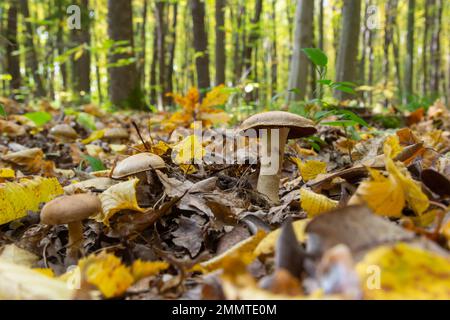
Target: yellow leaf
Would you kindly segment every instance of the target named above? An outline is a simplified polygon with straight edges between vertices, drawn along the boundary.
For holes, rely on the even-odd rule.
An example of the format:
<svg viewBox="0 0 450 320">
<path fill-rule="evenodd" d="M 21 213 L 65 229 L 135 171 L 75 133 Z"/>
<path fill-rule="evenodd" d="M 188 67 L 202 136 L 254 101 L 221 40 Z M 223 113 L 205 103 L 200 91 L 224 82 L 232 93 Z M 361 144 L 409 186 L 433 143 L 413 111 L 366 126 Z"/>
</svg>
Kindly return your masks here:
<svg viewBox="0 0 450 320">
<path fill-rule="evenodd" d="M 302 177 L 305 182 L 307 182 L 314 179 L 320 174 L 325 174 L 326 172 L 327 164 L 321 161 L 315 160 L 311 160 L 304 162 L 297 158 L 292 158 L 294 162 L 295 162 L 299 169 Z"/>
<path fill-rule="evenodd" d="M 323 195 L 315 193 L 303 187 L 300 191 L 300 196 L 301 206 L 304 211 L 308 214 L 308 217 L 313 217 L 324 212 L 334 209 L 337 206 L 338 202 L 327 197 Z"/>
<path fill-rule="evenodd" d="M 135 261 L 134 261 L 131 267 L 131 272 L 135 281 L 137 281 L 143 278 L 158 274 L 161 271 L 166 270 L 169 266 L 170 265 L 166 262 L 162 261 L 143 261 L 139 259 Z"/>
<path fill-rule="evenodd" d="M 230 119 L 230 117 L 228 113 L 221 111 L 217 112 L 204 112 L 200 115 L 199 119 L 207 122 L 214 125 L 219 124 L 226 124 Z"/>
<path fill-rule="evenodd" d="M 124 182 L 116 184 L 110 187 L 99 196 L 102 203 L 103 212 L 93 217 L 97 222 L 102 222 L 109 227 L 109 219 L 116 213 L 121 210 L 125 210 L 126 209 L 141 212 L 145 210 L 139 206 L 136 197 L 136 186 L 140 179 L 135 178 Z"/>
<path fill-rule="evenodd" d="M 259 243 L 254 252 L 256 256 L 272 254 L 274 252 L 276 244 L 281 233 L 281 227 L 269 233 L 260 243 Z M 311 219 L 304 219 L 296 221 L 292 224 L 296 236 L 298 241 L 302 242 L 306 241 L 305 229 L 307 225 Z"/>
<path fill-rule="evenodd" d="M 96 130 L 91 133 L 90 136 L 83 140 L 82 141 L 83 144 L 89 144 L 94 141 L 103 138 L 104 134 L 104 130 Z"/>
<path fill-rule="evenodd" d="M 157 143 L 151 146 L 151 153 L 153 153 L 160 156 L 164 155 L 170 148 L 170 146 L 165 142 L 161 140 Z"/>
<path fill-rule="evenodd" d="M 194 159 L 198 161 L 202 159 L 206 152 L 202 145 L 200 139 L 195 135 L 190 135 L 181 141 L 172 148 L 177 153 L 174 162 L 177 164 L 189 164 L 193 162 Z"/>
<path fill-rule="evenodd" d="M 386 156 L 385 161 L 386 169 L 389 173 L 388 177 L 384 177 L 379 171 L 369 169 L 371 176 L 371 180 L 363 181 L 359 186 L 355 194 L 366 202 L 369 207 L 377 214 L 390 217 L 400 217 L 406 202 L 414 211 L 417 215 L 421 215 L 429 206 L 429 201 L 427 197 L 422 191 L 419 185 L 411 178 L 409 173 L 405 168 L 399 169 L 392 159 Z M 400 162 L 397 166 L 404 166 Z M 390 150 L 386 153 L 389 154 Z"/>
<path fill-rule="evenodd" d="M 110 149 L 115 153 L 124 154 L 128 147 L 126 145 L 122 144 L 109 144 Z"/>
<path fill-rule="evenodd" d="M 179 167 L 183 172 L 183 173 L 188 174 L 192 174 L 197 172 L 195 165 L 191 164 L 180 164 Z"/>
<path fill-rule="evenodd" d="M 265 236 L 266 234 L 265 232 L 260 230 L 254 235 L 238 243 L 226 251 L 219 255 L 209 260 L 196 265 L 193 267 L 193 271 L 200 271 L 206 273 L 211 272 L 218 269 L 223 269 L 232 268 L 233 263 L 237 258 L 241 264 L 246 265 L 250 264 L 254 260 L 256 256 L 254 252 L 256 247 Z"/>
<path fill-rule="evenodd" d="M 360 277 L 363 286 L 364 298 L 369 299 L 450 299 L 450 260 L 437 254 L 414 247 L 404 243 L 399 243 L 393 246 L 382 246 L 372 250 L 366 254 L 363 260 L 357 264 L 356 269 Z M 377 284 L 378 279 L 380 287 L 376 288 Z M 374 266 L 380 269 L 374 271 Z"/>
<path fill-rule="evenodd" d="M 6 179 L 9 178 L 15 178 L 15 171 L 13 169 L 7 168 L 0 168 L 0 178 Z"/>
<path fill-rule="evenodd" d="M 448 220 L 441 228 L 440 233 L 445 237 L 447 241 L 447 244 L 450 248 L 450 220 Z"/>
<path fill-rule="evenodd" d="M 50 278 L 55 278 L 55 275 L 52 269 L 50 268 L 33 268 L 33 270 L 39 272 L 41 274 L 46 276 Z"/>
<path fill-rule="evenodd" d="M 66 300 L 71 299 L 75 296 L 75 291 L 69 288 L 64 281 L 57 279 L 51 278 L 25 266 L 15 264 L 1 260 L 0 261 L 0 300 L 4 299 L 7 300 Z"/>
<path fill-rule="evenodd" d="M 47 202 L 59 195 L 63 194 L 63 189 L 56 178 L 45 178 L 37 177 L 32 180 L 23 179 L 18 183 L 11 183 L 9 182 L 0 184 L 0 225 L 26 216 L 27 211 L 38 211 L 40 203 Z"/>
<path fill-rule="evenodd" d="M 115 255 L 102 252 L 96 255 L 91 255 L 78 261 L 78 265 L 81 271 L 82 276 L 87 282 L 96 286 L 106 298 L 110 298 L 122 295 L 133 283 L 134 279 L 129 268 L 122 264 L 121 260 L 117 257 Z"/>
<path fill-rule="evenodd" d="M 400 146 L 399 137 L 396 135 L 391 135 L 386 138 L 383 148 L 384 154 L 392 159 L 394 158 L 402 151 L 403 147 Z"/>
<path fill-rule="evenodd" d="M 380 215 L 391 217 L 400 217 L 405 203 L 405 198 L 404 193 L 396 178 L 391 175 L 389 177 L 385 177 L 378 171 L 373 169 L 369 169 L 372 180 L 368 181 L 363 181 L 359 186 L 356 192 L 357 196 L 361 197 L 374 212 Z"/>
<path fill-rule="evenodd" d="M 229 95 L 229 93 L 225 90 L 225 86 L 224 85 L 215 86 L 212 90 L 208 92 L 202 102 L 201 107 L 203 109 L 205 109 L 216 106 L 223 105 L 227 102 Z"/>
</svg>

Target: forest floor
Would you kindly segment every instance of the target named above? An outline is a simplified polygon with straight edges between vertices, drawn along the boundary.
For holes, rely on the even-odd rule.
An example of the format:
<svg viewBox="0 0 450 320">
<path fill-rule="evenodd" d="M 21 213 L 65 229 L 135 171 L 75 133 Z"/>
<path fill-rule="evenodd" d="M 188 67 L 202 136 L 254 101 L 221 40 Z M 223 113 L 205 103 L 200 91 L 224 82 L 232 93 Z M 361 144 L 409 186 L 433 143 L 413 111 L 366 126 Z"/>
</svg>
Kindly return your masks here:
<svg viewBox="0 0 450 320">
<path fill-rule="evenodd" d="M 374 128 L 370 111 L 363 111 L 370 128 L 354 125 L 358 138 L 352 138 L 341 127 L 317 125 L 316 148 L 306 139 L 290 140 L 285 150 L 278 204 L 256 191 L 259 164 L 185 164 L 186 160 L 201 159 L 216 141 L 204 138 L 199 145 L 192 126 L 192 111 L 181 113 L 120 112 L 109 114 L 90 104 L 63 114 L 44 101 L 34 108 L 2 98 L 5 114 L 0 123 L 0 298 L 57 299 L 187 299 L 450 299 L 450 217 L 449 210 L 450 182 L 450 112 L 440 100 L 427 108 L 402 116 L 408 125 L 399 129 Z M 96 208 L 84 223 L 80 241 L 69 241 L 68 222 L 60 216 L 85 215 Z M 204 104 L 203 130 L 227 137 L 230 131 L 208 128 L 208 123 L 225 115 Z M 146 152 L 159 156 L 151 166 L 141 170 L 138 157 L 127 164 L 124 159 Z M 174 128 L 185 126 L 184 135 L 178 139 L 171 134 Z M 76 238 L 76 221 L 70 223 L 72 240 Z M 233 142 L 232 153 L 240 154 Z M 240 130 L 236 123 L 231 133 Z M 50 220 L 49 214 L 61 215 Z M 55 204 L 53 198 L 65 200 Z"/>
</svg>

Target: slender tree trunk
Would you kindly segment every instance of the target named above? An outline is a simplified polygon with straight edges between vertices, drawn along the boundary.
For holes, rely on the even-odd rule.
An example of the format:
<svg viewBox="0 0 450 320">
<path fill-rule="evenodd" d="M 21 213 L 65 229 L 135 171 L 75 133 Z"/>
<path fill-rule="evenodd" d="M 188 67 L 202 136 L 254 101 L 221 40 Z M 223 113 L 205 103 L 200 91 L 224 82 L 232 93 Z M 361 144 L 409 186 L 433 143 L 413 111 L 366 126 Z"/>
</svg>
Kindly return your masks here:
<svg viewBox="0 0 450 320">
<path fill-rule="evenodd" d="M 120 107 L 126 107 L 138 109 L 142 107 L 142 103 L 139 85 L 138 75 L 135 62 L 130 62 L 123 66 L 113 66 L 109 68 L 109 78 L 110 76 L 109 93 L 110 99 L 113 104 Z M 111 40 L 116 41 L 127 41 L 131 49 L 129 52 L 117 53 L 113 53 L 110 57 L 110 63 L 116 63 L 134 58 L 134 50 L 132 14 L 131 0 L 108 0 L 108 35 Z"/>
<path fill-rule="evenodd" d="M 277 25 L 276 20 L 277 22 L 276 7 L 276 0 L 272 0 L 272 19 L 273 23 L 272 27 L 273 29 L 272 33 L 271 58 L 271 97 L 273 97 L 277 93 L 278 71 L 278 62 L 277 39 Z"/>
<path fill-rule="evenodd" d="M 158 50 L 157 48 L 158 44 L 158 33 L 157 26 L 155 23 L 154 29 L 153 36 L 152 57 L 150 69 L 149 79 L 150 95 L 150 102 L 153 106 L 157 104 L 157 72 Z"/>
<path fill-rule="evenodd" d="M 359 68 L 359 80 L 362 84 L 366 83 L 366 78 L 365 80 L 366 74 L 366 65 L 368 46 L 368 35 L 370 31 L 367 24 L 368 16 L 368 5 L 370 5 L 370 0 L 365 0 L 364 15 L 363 29 L 362 38 L 362 43 L 361 58 Z"/>
<path fill-rule="evenodd" d="M 414 69 L 413 71 L 414 55 L 414 22 L 415 4 L 415 0 L 408 0 L 408 6 L 407 29 L 407 49 L 405 70 L 404 83 L 404 100 L 409 101 L 413 92 L 413 75 Z"/>
<path fill-rule="evenodd" d="M 170 36 L 171 42 L 170 40 L 168 51 L 169 55 L 166 73 L 167 85 L 167 92 L 173 92 L 173 72 L 175 53 L 176 44 L 177 36 L 176 31 L 177 25 L 178 7 L 178 3 L 173 3 L 172 6 L 173 10 L 172 11 L 172 22 Z"/>
<path fill-rule="evenodd" d="M 442 0 L 436 0 L 434 9 L 435 11 L 433 24 L 433 30 L 431 48 L 432 70 L 430 82 L 430 90 L 432 94 L 439 94 L 439 81 L 441 76 L 440 67 L 441 55 L 440 48 L 440 39 L 442 20 L 443 5 Z"/>
<path fill-rule="evenodd" d="M 393 43 L 393 35 L 394 35 L 393 31 L 395 23 L 395 19 L 397 6 L 397 0 L 387 0 L 385 7 L 385 15 L 386 13 L 385 21 L 384 44 L 383 49 L 384 55 L 383 66 L 384 82 L 384 86 L 387 88 L 390 77 L 390 57 L 389 50 Z M 385 99 L 385 107 L 388 103 L 388 99 Z"/>
<path fill-rule="evenodd" d="M 324 0 L 319 0 L 319 13 L 318 32 L 318 47 L 322 50 L 324 50 Z"/>
<path fill-rule="evenodd" d="M 356 69 L 357 63 L 358 47 L 360 27 L 360 12 L 361 4 L 360 0 L 344 0 L 342 23 L 342 30 L 340 39 L 338 57 L 336 67 L 336 81 L 346 81 L 355 82 L 357 75 Z M 347 94 L 339 91 L 335 91 L 335 97 L 339 99 L 346 99 L 351 97 Z"/>
<path fill-rule="evenodd" d="M 215 85 L 225 84 L 226 57 L 225 48 L 225 31 L 224 29 L 225 25 L 224 14 L 226 4 L 226 0 L 215 0 L 215 22 L 216 20 L 215 33 L 216 40 L 215 43 L 215 68 L 216 72 L 215 77 Z"/>
<path fill-rule="evenodd" d="M 241 71 L 242 67 L 240 59 L 240 55 L 242 44 L 241 46 L 240 36 L 243 17 L 245 10 L 245 6 L 241 4 L 238 7 L 235 19 L 235 27 L 233 31 L 233 63 L 234 85 L 240 82 L 241 75 Z M 234 12 L 232 7 L 230 7 L 230 11 L 232 16 L 234 16 L 233 12 Z"/>
<path fill-rule="evenodd" d="M 193 44 L 196 54 L 195 60 L 197 73 L 197 80 L 198 88 L 203 90 L 210 87 L 209 62 L 209 58 L 207 44 L 207 36 L 205 24 L 205 3 L 201 0 L 190 0 L 191 11 L 192 15 L 193 27 Z"/>
<path fill-rule="evenodd" d="M 158 105 L 160 109 L 164 107 L 165 103 L 164 95 L 166 91 L 166 87 L 165 86 L 166 82 L 165 78 L 166 68 L 166 59 L 165 42 L 166 28 L 165 17 L 165 13 L 166 4 L 164 0 L 160 0 L 155 2 L 156 31 L 157 29 L 157 52 L 158 70 L 157 97 Z"/>
<path fill-rule="evenodd" d="M 316 98 L 315 93 L 316 95 L 317 75 L 316 70 L 312 67 L 310 65 L 309 70 L 311 76 L 310 83 L 310 91 L 308 95 L 312 98 Z M 312 11 L 312 16 L 311 37 L 311 47 L 317 47 L 316 38 L 316 33 L 314 25 L 314 5 Z"/>
<path fill-rule="evenodd" d="M 88 95 L 90 94 L 90 68 L 91 62 L 89 46 L 90 44 L 90 33 L 89 2 L 88 0 L 78 0 L 74 2 L 81 8 L 81 29 L 77 30 L 77 29 L 70 30 L 71 36 L 71 47 L 82 47 L 82 55 L 73 60 L 73 85 L 77 95 L 81 92 L 83 92 Z"/>
<path fill-rule="evenodd" d="M 63 25 L 65 22 L 65 15 L 64 0 L 57 0 L 58 21 L 57 34 L 57 48 L 58 54 L 59 56 L 63 55 L 65 50 L 64 35 Z M 59 65 L 62 81 L 62 86 L 63 90 L 67 90 L 68 86 L 67 72 L 67 68 L 66 63 L 63 63 Z"/>
<path fill-rule="evenodd" d="M 288 100 L 304 100 L 308 77 L 308 68 L 310 64 L 306 56 L 302 51 L 303 48 L 311 47 L 312 43 L 313 8 L 314 2 L 307 0 L 298 0 L 295 17 L 294 48 L 290 66 L 288 90 L 293 90 L 288 93 Z"/>
<path fill-rule="evenodd" d="M 252 51 L 257 44 L 260 34 L 260 28 L 259 24 L 262 10 L 262 0 L 256 0 L 255 5 L 254 11 L 254 15 L 251 19 L 250 24 L 251 22 L 249 35 L 244 48 L 244 73 L 249 75 L 252 65 L 251 59 L 252 55 Z"/>
<path fill-rule="evenodd" d="M 8 17 L 6 34 L 7 36 L 7 46 L 6 50 L 7 62 L 7 72 L 11 75 L 12 79 L 10 85 L 11 90 L 15 90 L 20 88 L 21 84 L 20 63 L 20 56 L 14 52 L 19 50 L 19 43 L 17 37 L 17 28 L 18 10 L 16 2 L 12 2 L 8 11 Z"/>
<path fill-rule="evenodd" d="M 427 57 L 428 51 L 428 38 L 431 21 L 429 14 L 430 6 L 431 8 L 433 0 L 426 0 L 424 11 L 424 19 L 425 17 L 424 30 L 422 44 L 423 51 L 422 52 L 422 72 L 423 76 L 422 83 L 422 95 L 426 96 L 428 91 L 429 82 L 428 73 L 428 61 Z"/>
<path fill-rule="evenodd" d="M 144 91 L 146 80 L 146 38 L 147 20 L 147 16 L 148 0 L 143 0 L 143 5 L 142 20 L 143 18 L 141 34 L 140 36 L 142 49 L 141 55 L 139 61 L 139 74 L 140 84 Z"/>
<path fill-rule="evenodd" d="M 30 20 L 30 15 L 28 3 L 28 0 L 20 0 L 20 4 L 23 17 L 25 21 L 25 25 L 27 34 L 25 36 L 25 44 L 29 51 L 26 59 L 26 63 L 27 71 L 33 75 L 33 77 L 35 88 L 35 92 L 36 96 L 41 97 L 45 96 L 45 91 L 41 75 L 39 72 L 40 68 L 39 67 L 38 58 L 36 48 L 34 44 L 34 29 L 32 23 L 28 20 Z"/>
</svg>

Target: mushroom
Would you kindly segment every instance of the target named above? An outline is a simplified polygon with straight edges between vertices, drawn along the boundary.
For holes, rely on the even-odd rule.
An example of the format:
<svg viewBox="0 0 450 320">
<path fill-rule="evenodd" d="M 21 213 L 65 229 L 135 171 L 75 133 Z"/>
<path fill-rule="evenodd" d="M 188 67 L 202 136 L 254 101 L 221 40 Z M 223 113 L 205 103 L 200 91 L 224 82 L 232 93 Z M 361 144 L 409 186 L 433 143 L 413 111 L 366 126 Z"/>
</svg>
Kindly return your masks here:
<svg viewBox="0 0 450 320">
<path fill-rule="evenodd" d="M 104 139 L 108 140 L 111 142 L 116 143 L 120 143 L 121 140 L 128 139 L 129 135 L 128 131 L 124 128 L 119 127 L 116 127 L 112 128 L 108 128 L 104 130 Z"/>
<path fill-rule="evenodd" d="M 78 194 L 58 197 L 49 202 L 42 208 L 40 216 L 41 223 L 48 225 L 68 224 L 69 240 L 67 254 L 70 257 L 76 260 L 82 247 L 83 237 L 83 229 L 82 220 L 83 220 L 101 211 L 102 209 L 100 199 L 95 195 L 85 193 L 87 194 Z"/>
<path fill-rule="evenodd" d="M 136 176 L 139 178 L 141 174 L 153 169 L 161 169 L 165 168 L 165 163 L 163 159 L 157 155 L 150 153 L 139 153 L 126 158 L 118 163 L 114 169 L 111 176 L 114 179 L 121 179 L 125 178 L 129 176 Z"/>
<path fill-rule="evenodd" d="M 78 134 L 77 133 L 70 125 L 66 124 L 59 124 L 55 126 L 50 130 L 50 135 L 64 142 L 69 142 L 77 139 L 78 138 Z"/>
<path fill-rule="evenodd" d="M 313 122 L 298 115 L 287 112 L 279 111 L 271 111 L 254 115 L 245 120 L 241 126 L 241 131 L 252 129 L 256 130 L 261 129 L 267 129 L 267 134 L 260 137 L 263 138 L 260 155 L 269 157 L 268 158 L 262 157 L 257 186 L 257 190 L 268 197 L 273 203 L 279 203 L 279 189 L 280 175 L 282 168 L 284 150 L 287 139 L 298 138 L 313 134 L 317 131 Z M 278 146 L 271 146 L 271 142 L 274 128 L 279 130 L 278 142 Z M 277 165 L 277 170 L 274 172 L 272 165 Z"/>
<path fill-rule="evenodd" d="M 114 179 L 122 179 L 133 176 L 139 179 L 137 187 L 140 190 L 137 194 L 138 203 L 142 206 L 148 206 L 154 198 L 154 194 L 158 193 L 161 187 L 161 184 L 156 176 L 149 171 L 156 169 L 165 169 L 165 163 L 163 159 L 157 155 L 150 153 L 138 153 L 127 158 L 118 163 L 111 173 L 111 177 Z"/>
</svg>

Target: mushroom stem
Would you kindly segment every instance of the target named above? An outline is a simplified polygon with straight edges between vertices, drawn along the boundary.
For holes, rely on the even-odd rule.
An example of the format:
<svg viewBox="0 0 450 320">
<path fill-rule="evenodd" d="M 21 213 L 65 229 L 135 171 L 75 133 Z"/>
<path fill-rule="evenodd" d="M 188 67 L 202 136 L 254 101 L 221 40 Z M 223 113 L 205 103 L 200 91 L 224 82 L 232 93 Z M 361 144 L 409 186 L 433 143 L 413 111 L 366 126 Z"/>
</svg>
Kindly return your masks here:
<svg viewBox="0 0 450 320">
<path fill-rule="evenodd" d="M 284 154 L 284 150 L 290 128 L 278 128 L 276 129 L 268 129 L 267 134 L 263 135 L 261 143 L 261 163 L 259 176 L 257 185 L 257 189 L 260 193 L 264 194 L 274 203 L 279 203 L 279 191 L 280 175 L 282 168 Z M 278 130 L 278 141 L 277 145 L 272 146 L 272 135 L 274 134 L 274 130 Z"/>
<path fill-rule="evenodd" d="M 82 247 L 83 241 L 83 225 L 81 221 L 78 221 L 74 222 L 68 223 L 69 241 L 67 251 L 67 255 L 72 258 L 76 260 L 78 259 L 80 251 Z"/>
</svg>

